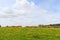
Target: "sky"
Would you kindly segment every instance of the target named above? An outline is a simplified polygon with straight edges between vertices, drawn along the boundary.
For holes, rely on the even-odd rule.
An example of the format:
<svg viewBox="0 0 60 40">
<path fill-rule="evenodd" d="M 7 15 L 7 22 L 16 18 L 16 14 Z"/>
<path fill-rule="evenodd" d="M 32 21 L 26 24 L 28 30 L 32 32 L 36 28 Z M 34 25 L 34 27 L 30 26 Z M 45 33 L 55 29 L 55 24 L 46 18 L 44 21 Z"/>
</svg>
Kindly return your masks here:
<svg viewBox="0 0 60 40">
<path fill-rule="evenodd" d="M 0 25 L 6 26 L 7 25 L 20 25 L 25 26 L 30 25 L 28 26 L 33 25 L 46 24 L 53 24 L 60 23 L 60 0 L 0 0 Z"/>
</svg>

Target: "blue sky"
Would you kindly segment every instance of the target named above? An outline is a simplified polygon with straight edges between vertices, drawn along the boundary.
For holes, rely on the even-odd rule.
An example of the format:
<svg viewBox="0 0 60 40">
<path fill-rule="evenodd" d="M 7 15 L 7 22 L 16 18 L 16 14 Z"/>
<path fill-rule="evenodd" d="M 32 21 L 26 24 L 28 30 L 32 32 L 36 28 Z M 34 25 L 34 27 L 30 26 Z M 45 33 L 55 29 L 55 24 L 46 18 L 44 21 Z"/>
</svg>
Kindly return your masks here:
<svg viewBox="0 0 60 40">
<path fill-rule="evenodd" d="M 24 26 L 28 25 L 32 25 L 45 24 L 51 24 L 60 23 L 60 0 L 0 0 L 0 25 L 20 25 Z"/>
</svg>

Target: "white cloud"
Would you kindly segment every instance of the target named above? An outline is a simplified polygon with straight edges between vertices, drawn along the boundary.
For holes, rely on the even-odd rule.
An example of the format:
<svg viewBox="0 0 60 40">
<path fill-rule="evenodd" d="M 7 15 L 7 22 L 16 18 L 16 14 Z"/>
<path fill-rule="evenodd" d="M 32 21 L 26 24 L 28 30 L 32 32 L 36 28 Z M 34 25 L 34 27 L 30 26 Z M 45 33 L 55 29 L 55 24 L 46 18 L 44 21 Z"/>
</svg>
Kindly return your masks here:
<svg viewBox="0 0 60 40">
<path fill-rule="evenodd" d="M 11 7 L 13 8 L 8 8 L 8 7 L 1 9 L 0 14 L 0 20 L 2 17 L 2 20 L 0 21 L 4 26 L 6 23 L 6 25 L 10 24 L 11 25 L 17 25 L 15 24 L 20 25 L 20 24 L 23 25 L 30 25 L 39 24 L 37 23 L 33 23 L 34 19 L 36 19 L 38 18 L 35 18 L 36 16 L 41 15 L 43 19 L 44 18 L 48 19 L 48 20 L 52 18 L 53 17 L 48 14 L 48 10 L 38 7 L 35 3 L 31 1 L 30 3 L 28 0 L 16 0 L 16 3 Z M 41 18 L 40 16 L 38 17 Z M 7 20 L 8 19 L 10 20 Z M 37 20 L 37 21 L 38 21 L 39 20 Z M 3 22 L 1 22 L 1 21 L 2 21 Z"/>
</svg>

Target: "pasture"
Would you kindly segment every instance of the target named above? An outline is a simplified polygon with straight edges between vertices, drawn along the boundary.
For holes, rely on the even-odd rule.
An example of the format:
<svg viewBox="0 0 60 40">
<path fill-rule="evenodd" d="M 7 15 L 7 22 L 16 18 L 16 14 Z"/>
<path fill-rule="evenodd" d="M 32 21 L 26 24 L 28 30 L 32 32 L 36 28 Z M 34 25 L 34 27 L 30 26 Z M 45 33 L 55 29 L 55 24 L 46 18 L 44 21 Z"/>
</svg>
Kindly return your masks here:
<svg viewBox="0 0 60 40">
<path fill-rule="evenodd" d="M 0 40 L 60 40 L 60 28 L 19 28 L 7 27 L 1 27 L 0 30 Z"/>
</svg>

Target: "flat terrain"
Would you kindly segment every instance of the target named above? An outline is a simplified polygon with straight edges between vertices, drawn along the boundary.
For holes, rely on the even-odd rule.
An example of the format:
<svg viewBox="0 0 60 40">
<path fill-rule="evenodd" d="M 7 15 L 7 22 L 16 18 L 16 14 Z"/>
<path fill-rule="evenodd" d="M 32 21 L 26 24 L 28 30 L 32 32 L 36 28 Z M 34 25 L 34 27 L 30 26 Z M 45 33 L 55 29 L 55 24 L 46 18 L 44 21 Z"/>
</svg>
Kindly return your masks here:
<svg viewBox="0 0 60 40">
<path fill-rule="evenodd" d="M 16 28 L 10 27 L 6 27 L 4 28 L 0 28 L 0 40 L 60 40 L 60 28 Z"/>
</svg>

